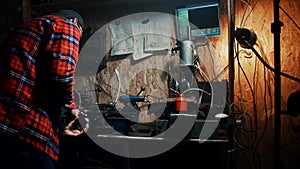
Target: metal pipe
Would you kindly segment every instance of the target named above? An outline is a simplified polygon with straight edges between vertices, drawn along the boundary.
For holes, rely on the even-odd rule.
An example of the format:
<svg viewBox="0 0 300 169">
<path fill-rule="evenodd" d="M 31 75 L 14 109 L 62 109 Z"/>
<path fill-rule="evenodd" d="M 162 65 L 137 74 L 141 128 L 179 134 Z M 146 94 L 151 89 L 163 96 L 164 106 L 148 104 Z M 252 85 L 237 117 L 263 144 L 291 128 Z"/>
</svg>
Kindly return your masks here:
<svg viewBox="0 0 300 169">
<path fill-rule="evenodd" d="M 273 164 L 274 169 L 282 169 L 283 167 L 281 156 L 281 78 L 280 71 L 281 73 L 280 45 L 280 29 L 283 24 L 282 23 L 279 19 L 279 6 L 280 0 L 274 0 L 274 23 L 271 24 L 271 30 L 274 35 L 274 67 L 275 71 L 274 80 L 274 97 L 275 95 L 274 102 L 274 110 L 275 108 L 274 115 L 274 159 Z"/>
<path fill-rule="evenodd" d="M 229 75 L 228 86 L 229 84 L 228 91 L 228 102 L 230 106 L 234 101 L 234 79 L 235 75 L 234 62 L 234 41 L 235 21 L 235 0 L 229 0 L 227 1 L 228 9 L 228 53 Z M 228 127 L 228 136 L 229 140 L 228 145 L 228 151 L 229 155 L 228 160 L 228 164 L 227 168 L 230 169 L 234 168 L 233 167 L 234 151 L 231 151 L 234 149 L 233 144 L 233 127 L 235 127 L 231 124 L 229 124 Z"/>
</svg>

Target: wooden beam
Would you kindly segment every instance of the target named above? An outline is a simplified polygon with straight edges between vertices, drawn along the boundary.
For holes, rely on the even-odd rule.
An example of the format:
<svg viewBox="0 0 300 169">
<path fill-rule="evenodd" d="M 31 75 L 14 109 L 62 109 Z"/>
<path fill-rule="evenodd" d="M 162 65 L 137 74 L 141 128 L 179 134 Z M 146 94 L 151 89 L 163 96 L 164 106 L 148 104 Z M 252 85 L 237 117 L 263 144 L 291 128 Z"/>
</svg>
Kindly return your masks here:
<svg viewBox="0 0 300 169">
<path fill-rule="evenodd" d="M 22 3 L 22 21 L 25 22 L 31 20 L 31 0 L 23 0 Z"/>
</svg>

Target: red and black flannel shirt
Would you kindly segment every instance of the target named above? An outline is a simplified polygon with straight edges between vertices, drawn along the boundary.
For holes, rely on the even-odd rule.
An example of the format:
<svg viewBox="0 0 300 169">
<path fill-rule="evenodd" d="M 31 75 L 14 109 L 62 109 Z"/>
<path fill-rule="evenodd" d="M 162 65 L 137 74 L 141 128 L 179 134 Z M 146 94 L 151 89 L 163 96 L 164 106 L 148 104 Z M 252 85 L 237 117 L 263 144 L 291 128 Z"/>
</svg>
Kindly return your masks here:
<svg viewBox="0 0 300 169">
<path fill-rule="evenodd" d="M 54 160 L 58 160 L 59 144 L 57 127 L 58 127 L 61 114 L 61 108 L 65 106 L 71 109 L 75 108 L 73 90 L 75 68 L 78 58 L 80 34 L 79 30 L 75 24 L 68 20 L 59 16 L 51 15 L 47 15 L 32 20 L 23 24 L 10 34 L 3 42 L 0 48 L 0 132 L 9 135 L 14 136 L 31 144 L 50 155 Z"/>
</svg>

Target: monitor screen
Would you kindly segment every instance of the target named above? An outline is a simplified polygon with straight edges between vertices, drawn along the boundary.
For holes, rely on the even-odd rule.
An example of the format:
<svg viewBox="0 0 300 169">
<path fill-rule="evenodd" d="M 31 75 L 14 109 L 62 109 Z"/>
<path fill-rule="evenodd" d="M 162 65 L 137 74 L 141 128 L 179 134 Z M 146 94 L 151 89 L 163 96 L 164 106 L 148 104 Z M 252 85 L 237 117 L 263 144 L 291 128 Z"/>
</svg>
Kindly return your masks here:
<svg viewBox="0 0 300 169">
<path fill-rule="evenodd" d="M 180 40 L 192 40 L 205 36 L 215 36 L 220 35 L 220 26 L 219 3 L 208 3 L 210 4 L 205 4 L 195 5 L 191 6 L 179 7 L 175 9 L 176 21 L 176 29 L 177 39 Z"/>
</svg>

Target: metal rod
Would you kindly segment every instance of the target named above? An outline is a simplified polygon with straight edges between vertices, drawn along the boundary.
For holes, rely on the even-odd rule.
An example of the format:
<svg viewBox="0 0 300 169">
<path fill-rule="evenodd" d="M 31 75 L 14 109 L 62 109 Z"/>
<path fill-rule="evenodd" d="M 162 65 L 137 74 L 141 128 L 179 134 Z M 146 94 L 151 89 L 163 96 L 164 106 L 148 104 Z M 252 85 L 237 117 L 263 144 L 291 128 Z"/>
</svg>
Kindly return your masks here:
<svg viewBox="0 0 300 169">
<path fill-rule="evenodd" d="M 235 75 L 234 62 L 234 39 L 235 19 L 235 0 L 229 0 L 227 1 L 228 9 L 228 61 L 229 67 L 228 94 L 228 102 L 230 106 L 234 101 L 234 79 Z M 227 168 L 229 169 L 231 169 L 233 168 L 233 164 L 234 152 L 232 151 L 234 147 L 233 146 L 233 124 L 229 124 L 228 127 L 228 132 L 229 144 L 228 142 L 229 156 L 228 164 Z M 235 119 L 230 119 L 233 120 Z"/>
<path fill-rule="evenodd" d="M 281 156 L 281 78 L 280 71 L 281 73 L 280 45 L 280 29 L 282 25 L 282 24 L 279 19 L 279 6 L 280 0 L 274 0 L 274 22 L 271 26 L 271 30 L 274 35 L 274 66 L 275 70 L 274 81 L 274 97 L 275 95 L 274 102 L 274 109 L 275 107 L 274 114 L 274 162 L 273 160 L 274 169 L 282 169 L 283 167 Z"/>
<path fill-rule="evenodd" d="M 228 0 L 228 51 L 229 77 L 229 84 L 228 99 L 228 103 L 230 104 L 234 102 L 234 79 L 235 75 L 234 60 L 234 38 L 235 20 L 235 0 Z"/>
</svg>

